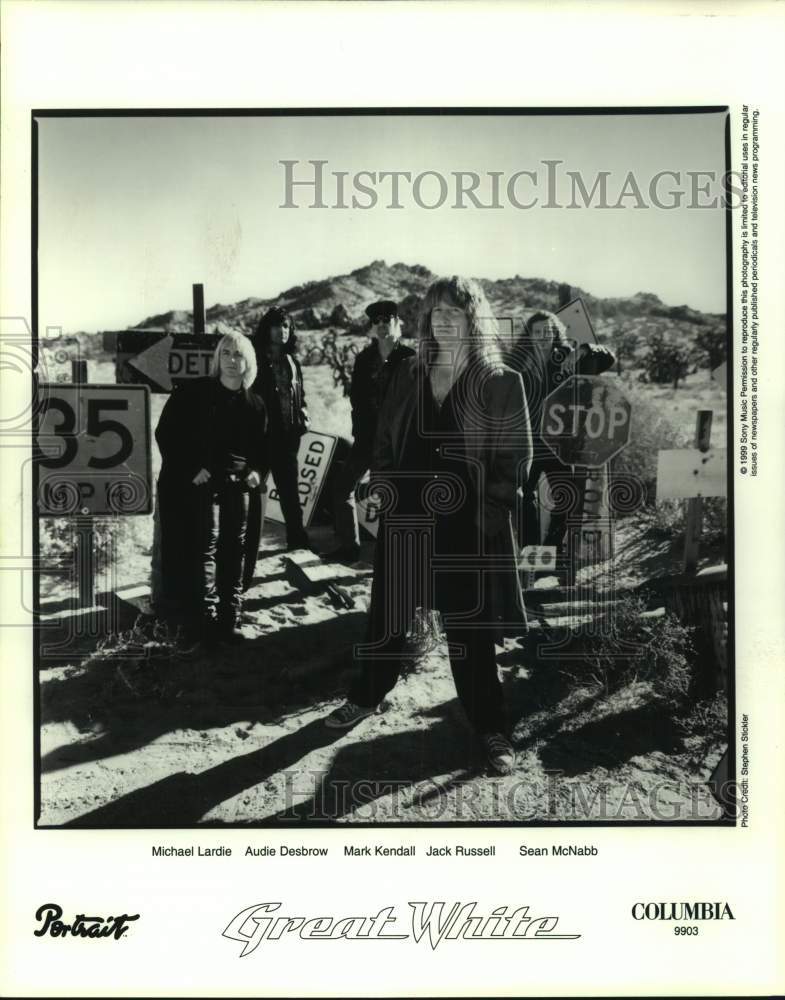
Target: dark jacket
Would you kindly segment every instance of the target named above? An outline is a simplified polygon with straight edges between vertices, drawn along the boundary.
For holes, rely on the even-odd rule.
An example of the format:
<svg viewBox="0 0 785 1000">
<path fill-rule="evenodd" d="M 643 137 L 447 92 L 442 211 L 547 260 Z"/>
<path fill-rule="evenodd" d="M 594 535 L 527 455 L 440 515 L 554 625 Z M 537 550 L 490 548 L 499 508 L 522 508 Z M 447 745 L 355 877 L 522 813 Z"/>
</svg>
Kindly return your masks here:
<svg viewBox="0 0 785 1000">
<path fill-rule="evenodd" d="M 161 479 L 171 484 L 190 483 L 202 468 L 210 470 L 214 465 L 215 433 L 215 415 L 220 384 L 217 378 L 207 376 L 184 384 L 173 390 L 162 411 L 155 434 L 162 459 Z M 269 467 L 267 435 L 267 419 L 264 401 L 254 391 L 244 391 L 243 406 L 246 416 L 243 427 L 244 437 L 238 444 L 239 451 L 247 457 L 249 469 L 258 472 L 263 482 Z"/>
<path fill-rule="evenodd" d="M 478 497 L 482 496 L 481 512 L 484 534 L 491 536 L 502 527 L 508 513 L 514 508 L 519 489 L 526 483 L 532 459 L 532 438 L 527 406 L 521 376 L 506 366 L 483 381 L 483 409 L 464 414 L 464 434 L 467 454 Z M 394 373 L 382 404 L 373 455 L 373 470 L 383 478 L 385 473 L 402 469 L 403 451 L 410 423 L 416 409 L 420 367 L 415 357 L 402 362 Z"/>
<path fill-rule="evenodd" d="M 613 351 L 603 345 L 584 344 L 575 352 L 572 344 L 566 341 L 555 340 L 544 356 L 533 350 L 531 343 L 522 338 L 513 348 L 507 360 L 510 367 L 521 375 L 527 400 L 535 446 L 541 441 L 541 427 L 544 399 L 572 373 L 584 375 L 598 375 L 609 369 L 616 361 Z"/>
<path fill-rule="evenodd" d="M 495 623 L 527 620 L 517 567 L 515 540 L 512 527 L 512 513 L 525 488 L 532 460 L 532 437 L 521 375 L 505 366 L 485 379 L 482 385 L 482 405 L 463 414 L 466 456 L 477 499 L 477 523 L 482 527 L 489 569 L 486 575 L 490 610 Z M 419 381 L 424 375 L 416 357 L 400 363 L 393 375 L 382 404 L 373 455 L 371 490 L 376 483 L 382 496 L 394 497 L 396 472 L 408 472 L 403 467 L 404 450 L 411 421 L 417 408 Z M 391 488 L 385 488 L 384 479 L 389 479 Z"/>
<path fill-rule="evenodd" d="M 272 365 L 267 354 L 254 342 L 257 360 L 258 373 L 251 390 L 260 395 L 264 401 L 267 412 L 272 447 L 276 445 L 282 426 L 281 412 Z M 292 410 L 293 418 L 292 431 L 301 436 L 306 429 L 306 402 L 302 369 L 296 357 L 288 353 L 284 355 L 288 362 L 291 374 Z"/>
<path fill-rule="evenodd" d="M 352 410 L 352 430 L 356 450 L 371 455 L 379 417 L 380 406 L 395 370 L 404 359 L 413 355 L 414 351 L 405 345 L 399 344 L 392 350 L 387 359 L 383 361 L 376 339 L 357 355 L 354 366 L 350 391 L 350 399 Z"/>
</svg>

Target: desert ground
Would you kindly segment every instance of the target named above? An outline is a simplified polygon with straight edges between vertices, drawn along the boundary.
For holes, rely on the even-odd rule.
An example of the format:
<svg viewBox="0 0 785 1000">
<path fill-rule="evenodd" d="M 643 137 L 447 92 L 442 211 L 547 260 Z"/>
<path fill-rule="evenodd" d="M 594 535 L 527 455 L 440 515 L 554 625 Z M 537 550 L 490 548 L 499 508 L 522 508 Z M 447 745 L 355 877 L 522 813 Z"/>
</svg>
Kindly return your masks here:
<svg viewBox="0 0 785 1000">
<path fill-rule="evenodd" d="M 457 702 L 445 650 L 438 636 L 413 644 L 406 672 L 379 711 L 346 734 L 325 729 L 323 717 L 339 703 L 352 672 L 351 646 L 363 638 L 372 571 L 373 540 L 364 541 L 362 562 L 351 568 L 334 565 L 332 576 L 352 597 L 352 608 L 338 607 L 323 588 L 307 592 L 291 581 L 281 525 L 266 521 L 262 550 L 243 616 L 248 642 L 210 654 L 190 651 L 173 632 L 145 613 L 86 653 L 40 665 L 40 824 L 45 826 L 160 827 L 342 823 L 549 823 L 720 819 L 721 810 L 707 783 L 727 744 L 725 697 L 705 683 L 688 696 L 675 695 L 664 666 L 637 660 L 633 668 L 610 672 L 579 644 L 582 628 L 615 613 L 636 616 L 653 647 L 672 641 L 670 619 L 644 590 L 650 581 L 679 570 L 682 512 L 678 501 L 663 512 L 655 506 L 616 524 L 614 559 L 582 570 L 571 592 L 554 577 L 539 577 L 527 595 L 529 632 L 505 635 L 497 650 L 519 763 L 511 777 L 490 776 Z M 713 408 L 715 439 L 724 437 L 725 403 L 722 388 L 703 371 L 689 374 L 679 387 L 636 384 L 634 371 L 619 378 L 643 413 L 666 414 L 673 440 L 690 441 L 698 408 Z M 149 582 L 152 518 L 138 516 L 108 528 L 103 582 L 125 587 Z M 349 405 L 325 364 L 304 369 L 313 428 L 347 436 Z M 115 382 L 112 360 L 100 355 L 89 361 L 90 382 Z M 42 522 L 42 552 L 55 562 L 63 543 L 54 525 Z M 724 538 L 709 537 L 701 555 L 701 566 L 724 561 Z M 61 574 L 41 574 L 41 599 L 63 597 Z M 335 543 L 329 523 L 312 528 L 315 546 L 323 552 Z M 153 427 L 167 396 L 152 394 Z M 50 357 L 50 377 L 68 360 Z"/>
</svg>

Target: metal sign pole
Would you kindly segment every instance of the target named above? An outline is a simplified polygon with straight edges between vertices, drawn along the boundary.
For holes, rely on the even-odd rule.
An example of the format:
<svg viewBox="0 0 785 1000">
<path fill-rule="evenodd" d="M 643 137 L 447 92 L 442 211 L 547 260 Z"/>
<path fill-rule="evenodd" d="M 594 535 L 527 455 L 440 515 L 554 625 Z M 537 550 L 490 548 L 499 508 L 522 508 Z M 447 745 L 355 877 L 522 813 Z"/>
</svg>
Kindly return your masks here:
<svg viewBox="0 0 785 1000">
<path fill-rule="evenodd" d="M 193 295 L 193 318 L 194 334 L 200 335 L 205 333 L 205 324 L 206 320 L 204 302 L 204 286 L 200 283 L 194 283 L 192 287 Z"/>
<path fill-rule="evenodd" d="M 685 530 L 685 542 L 683 562 L 683 573 L 695 573 L 698 563 L 700 539 L 702 528 L 702 506 L 703 502 L 701 497 L 691 497 L 688 501 Z M 697 413 L 695 439 L 695 447 L 704 452 L 709 450 L 710 445 L 713 410 L 702 410 Z"/>
<path fill-rule="evenodd" d="M 78 607 L 83 608 L 92 607 L 95 602 L 95 552 L 93 522 L 92 517 L 77 516 L 75 520 L 75 556 L 78 597 Z M 72 360 L 72 384 L 83 385 L 88 383 L 87 360 Z"/>
</svg>

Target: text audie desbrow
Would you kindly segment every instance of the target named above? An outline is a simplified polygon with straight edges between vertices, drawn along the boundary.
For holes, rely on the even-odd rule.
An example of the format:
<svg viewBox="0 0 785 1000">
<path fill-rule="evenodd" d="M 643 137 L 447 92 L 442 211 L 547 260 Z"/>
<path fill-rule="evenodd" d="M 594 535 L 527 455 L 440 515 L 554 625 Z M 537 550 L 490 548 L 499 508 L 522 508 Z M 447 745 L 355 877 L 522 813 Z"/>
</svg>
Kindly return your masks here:
<svg viewBox="0 0 785 1000">
<path fill-rule="evenodd" d="M 266 858 L 327 857 L 330 849 L 326 847 L 247 845 L 242 856 Z M 425 847 L 420 853 L 427 858 L 452 857 L 463 858 L 494 857 L 498 854 L 496 845 L 472 846 L 457 844 L 433 844 Z M 554 856 L 559 857 L 579 857 L 596 856 L 600 853 L 596 846 L 589 844 L 568 844 L 539 847 L 520 845 L 518 849 L 518 857 Z M 232 848 L 223 845 L 218 847 L 157 845 L 152 847 L 152 856 L 169 858 L 194 857 L 228 858 L 233 855 Z M 415 844 L 392 846 L 372 845 L 343 845 L 342 856 L 350 858 L 377 857 L 416 857 L 418 852 Z"/>
</svg>

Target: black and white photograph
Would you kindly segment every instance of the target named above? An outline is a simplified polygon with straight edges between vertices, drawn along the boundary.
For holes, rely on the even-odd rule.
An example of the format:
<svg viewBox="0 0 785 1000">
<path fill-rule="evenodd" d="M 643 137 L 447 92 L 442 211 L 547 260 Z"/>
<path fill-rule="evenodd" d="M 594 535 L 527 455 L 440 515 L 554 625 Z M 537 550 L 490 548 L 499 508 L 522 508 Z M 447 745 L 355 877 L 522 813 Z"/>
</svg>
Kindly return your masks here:
<svg viewBox="0 0 785 1000">
<path fill-rule="evenodd" d="M 8 0 L 0 6 L 2 131 L 0 146 L 0 836 L 0 994 L 11 996 L 779 996 L 784 990 L 782 869 L 783 553 L 782 463 L 785 410 L 781 358 L 785 135 L 782 4 L 547 1 L 344 0 Z"/>
<path fill-rule="evenodd" d="M 94 827 L 362 823 L 724 822 L 734 804 L 727 795 L 733 580 L 727 470 L 729 412 L 727 228 L 740 183 L 727 164 L 728 109 L 445 112 L 435 110 L 179 115 L 39 114 L 35 119 L 40 387 L 38 466 L 40 825 Z"/>
</svg>

